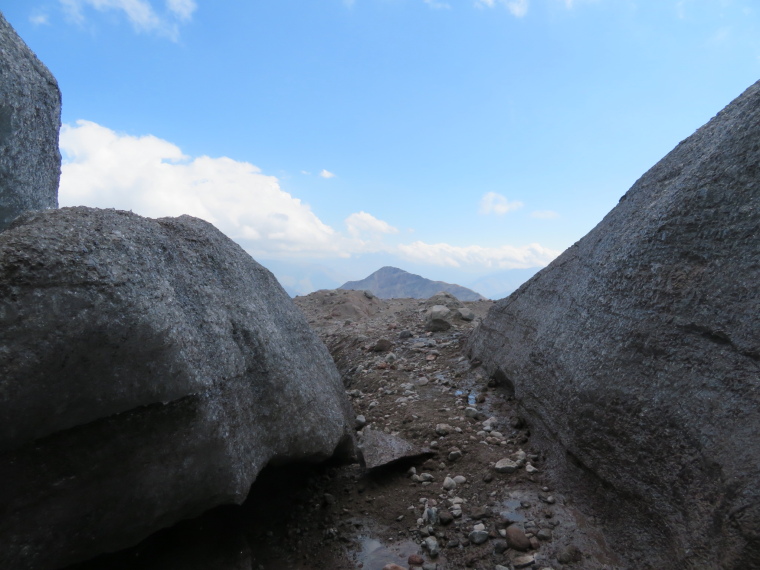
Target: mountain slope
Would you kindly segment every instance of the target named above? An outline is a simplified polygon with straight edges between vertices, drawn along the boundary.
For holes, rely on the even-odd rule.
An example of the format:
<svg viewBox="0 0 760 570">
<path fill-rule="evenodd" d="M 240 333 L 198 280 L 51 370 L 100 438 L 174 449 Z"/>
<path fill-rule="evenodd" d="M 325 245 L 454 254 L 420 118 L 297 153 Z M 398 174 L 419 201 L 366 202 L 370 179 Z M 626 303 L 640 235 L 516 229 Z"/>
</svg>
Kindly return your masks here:
<svg viewBox="0 0 760 570">
<path fill-rule="evenodd" d="M 398 298 L 413 298 L 424 299 L 442 291 L 450 293 L 462 301 L 474 301 L 484 299 L 481 295 L 470 289 L 455 284 L 451 284 L 440 281 L 433 281 L 394 267 L 383 267 L 362 280 L 358 281 L 350 281 L 339 287 L 340 289 L 369 290 L 378 297 L 383 299 Z"/>
</svg>

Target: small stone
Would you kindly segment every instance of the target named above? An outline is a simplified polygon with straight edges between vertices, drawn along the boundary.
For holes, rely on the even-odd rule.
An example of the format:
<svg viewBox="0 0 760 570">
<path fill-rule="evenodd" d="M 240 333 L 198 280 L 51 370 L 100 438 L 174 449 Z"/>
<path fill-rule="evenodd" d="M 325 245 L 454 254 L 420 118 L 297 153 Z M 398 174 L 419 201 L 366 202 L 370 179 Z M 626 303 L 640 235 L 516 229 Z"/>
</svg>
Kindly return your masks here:
<svg viewBox="0 0 760 570">
<path fill-rule="evenodd" d="M 454 431 L 452 427 L 450 425 L 446 424 L 437 424 L 435 427 L 435 431 L 437 435 L 443 436 L 447 435 L 452 431 Z"/>
<path fill-rule="evenodd" d="M 436 508 L 432 507 L 427 507 L 423 514 L 423 521 L 433 525 L 437 524 L 438 520 L 438 513 Z"/>
<path fill-rule="evenodd" d="M 357 415 L 355 419 L 355 429 L 359 430 L 363 428 L 366 424 L 366 417 L 363 415 Z"/>
<path fill-rule="evenodd" d="M 487 506 L 479 506 L 473 508 L 470 516 L 475 520 L 479 520 L 485 518 L 490 517 L 491 513 Z"/>
<path fill-rule="evenodd" d="M 449 452 L 448 456 L 448 460 L 452 462 L 457 460 L 461 458 L 462 456 L 462 452 L 458 449 L 453 449 Z"/>
<path fill-rule="evenodd" d="M 416 384 L 419 386 L 424 386 L 428 384 L 429 384 L 429 379 L 426 377 L 422 377 L 416 380 Z"/>
<path fill-rule="evenodd" d="M 477 545 L 485 543 L 488 539 L 488 533 L 484 530 L 473 530 L 468 536 L 470 543 Z"/>
<path fill-rule="evenodd" d="M 393 563 L 384 566 L 382 570 L 407 570 L 407 569 L 403 567 Z"/>
<path fill-rule="evenodd" d="M 425 482 L 430 482 L 434 481 L 434 477 L 432 474 L 428 473 L 422 473 L 419 475 L 420 481 Z"/>
<path fill-rule="evenodd" d="M 500 565 L 496 565 L 494 568 L 494 570 L 510 570 L 510 569 L 504 566 Z"/>
<path fill-rule="evenodd" d="M 457 483 L 451 478 L 447 476 L 444 480 L 443 485 L 443 489 L 448 491 L 453 490 L 457 487 Z"/>
<path fill-rule="evenodd" d="M 458 475 L 453 478 L 454 482 L 458 485 L 461 485 L 467 482 L 467 480 L 464 476 Z"/>
<path fill-rule="evenodd" d="M 509 525 L 506 530 L 506 540 L 509 547 L 516 550 L 525 551 L 529 550 L 531 546 L 530 541 L 527 537 L 522 529 L 515 525 Z"/>
<path fill-rule="evenodd" d="M 549 529 L 540 529 L 537 534 L 537 537 L 541 540 L 548 541 L 552 539 L 552 531 Z"/>
<path fill-rule="evenodd" d="M 533 555 L 528 554 L 526 555 L 521 555 L 516 557 L 512 560 L 512 564 L 515 569 L 525 568 L 531 566 L 536 562 Z"/>
<path fill-rule="evenodd" d="M 536 550 L 540 549 L 541 544 L 539 540 L 539 539 L 534 536 L 531 536 L 529 540 L 530 540 L 531 549 Z"/>
<path fill-rule="evenodd" d="M 398 338 L 403 340 L 404 339 L 412 338 L 413 336 L 412 332 L 408 330 L 404 330 L 399 333 Z"/>
<path fill-rule="evenodd" d="M 485 530 L 485 525 L 481 523 L 479 523 L 473 526 L 473 530 Z"/>
<path fill-rule="evenodd" d="M 428 551 L 430 556 L 434 558 L 438 556 L 440 549 L 437 539 L 432 536 L 430 536 L 425 539 L 424 544 L 425 547 Z"/>
<path fill-rule="evenodd" d="M 453 520 L 453 515 L 448 510 L 443 510 L 438 513 L 439 522 L 444 526 L 450 524 Z"/>
<path fill-rule="evenodd" d="M 390 350 L 393 346 L 391 341 L 387 339 L 380 339 L 370 348 L 374 352 L 386 352 Z"/>
<path fill-rule="evenodd" d="M 423 563 L 422 570 L 437 570 L 438 566 L 436 563 L 432 562 L 429 562 L 424 564 Z"/>
<path fill-rule="evenodd" d="M 425 563 L 424 558 L 417 554 L 413 554 L 409 556 L 407 561 L 409 566 L 421 566 Z"/>
<path fill-rule="evenodd" d="M 447 548 L 456 548 L 460 546 L 460 543 L 458 539 L 452 538 L 453 539 L 449 539 L 446 545 Z"/>
<path fill-rule="evenodd" d="M 494 480 L 492 479 L 494 478 L 492 473 L 488 472 L 484 474 L 483 478 L 483 482 L 488 483 L 489 483 Z"/>
<path fill-rule="evenodd" d="M 477 417 L 478 413 L 477 409 L 470 407 L 469 407 L 465 409 L 465 416 L 470 418 L 474 418 Z"/>
<path fill-rule="evenodd" d="M 504 458 L 495 463 L 495 470 L 500 473 L 512 473 L 516 471 L 519 465 L 514 461 L 508 458 Z"/>
<path fill-rule="evenodd" d="M 527 463 L 525 467 L 526 472 L 529 473 L 535 473 L 539 471 L 539 470 L 530 463 Z"/>
<path fill-rule="evenodd" d="M 496 555 L 501 554 L 507 550 L 508 546 L 507 541 L 500 539 L 492 541 L 493 548 Z"/>
</svg>

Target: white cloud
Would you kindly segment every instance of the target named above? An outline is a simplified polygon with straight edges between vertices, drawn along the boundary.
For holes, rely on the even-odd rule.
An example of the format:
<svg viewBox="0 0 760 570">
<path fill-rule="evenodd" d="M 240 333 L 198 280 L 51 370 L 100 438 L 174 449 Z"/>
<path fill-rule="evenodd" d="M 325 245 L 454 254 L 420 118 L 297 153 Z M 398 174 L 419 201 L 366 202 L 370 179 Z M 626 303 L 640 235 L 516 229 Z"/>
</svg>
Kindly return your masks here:
<svg viewBox="0 0 760 570">
<path fill-rule="evenodd" d="M 471 266 L 480 269 L 498 269 L 546 265 L 559 253 L 536 244 L 518 247 L 506 245 L 497 247 L 455 246 L 443 243 L 431 244 L 420 241 L 398 245 L 385 242 L 389 235 L 401 233 L 397 228 L 365 211 L 354 212 L 345 219 L 346 232 L 340 232 L 322 222 L 307 204 L 281 189 L 278 178 L 264 174 L 253 164 L 228 158 L 194 157 L 185 155 L 178 146 L 154 136 L 133 136 L 119 133 L 92 122 L 80 120 L 74 125 L 64 125 L 59 136 L 63 160 L 59 197 L 61 206 L 85 205 L 94 207 L 130 210 L 148 217 L 177 216 L 187 214 L 207 220 L 259 259 L 295 257 L 322 258 L 350 257 L 372 252 L 379 252 L 424 264 L 454 267 Z M 496 207 L 503 203 L 496 198 Z"/>
<path fill-rule="evenodd" d="M 348 231 L 353 237 L 358 238 L 364 233 L 372 234 L 376 235 L 381 234 L 391 234 L 398 233 L 398 229 L 383 221 L 376 218 L 370 214 L 363 211 L 351 214 L 345 221 Z"/>
<path fill-rule="evenodd" d="M 75 126 L 63 125 L 59 142 L 64 157 L 59 194 L 61 206 L 83 205 L 130 210 L 148 217 L 176 216 L 187 214 L 205 219 L 257 255 L 281 252 L 336 254 L 344 249 L 339 234 L 318 219 L 308 206 L 281 189 L 276 177 L 264 175 L 255 165 L 226 158 L 188 157 L 175 145 L 153 136 L 136 137 L 117 133 L 95 123 L 79 120 Z"/>
<path fill-rule="evenodd" d="M 29 17 L 29 21 L 36 26 L 43 25 L 49 25 L 49 14 L 41 12 L 38 12 L 33 14 Z"/>
<path fill-rule="evenodd" d="M 319 174 L 320 177 L 327 179 L 333 178 L 337 175 L 325 169 L 323 169 Z"/>
<path fill-rule="evenodd" d="M 194 0 L 166 0 L 166 4 L 169 11 L 175 14 L 181 21 L 187 21 L 191 19 L 193 12 L 198 8 Z"/>
<path fill-rule="evenodd" d="M 479 210 L 481 214 L 489 214 L 494 213 L 498 215 L 503 215 L 511 211 L 513 211 L 523 207 L 523 203 L 518 201 L 509 202 L 506 197 L 494 192 L 488 192 L 481 198 Z"/>
<path fill-rule="evenodd" d="M 524 246 L 514 246 L 506 245 L 498 247 L 466 246 L 455 246 L 443 243 L 433 244 L 418 241 L 410 244 L 405 244 L 398 246 L 399 253 L 408 260 L 434 265 L 452 267 L 475 266 L 497 270 L 503 269 L 526 268 L 547 265 L 562 252 L 549 249 L 535 243 Z"/>
<path fill-rule="evenodd" d="M 136 31 L 147 33 L 155 33 L 169 38 L 175 42 L 179 37 L 179 22 L 186 22 L 190 20 L 197 6 L 194 0 L 166 0 L 166 15 L 159 15 L 149 0 L 59 0 L 64 9 L 73 20 L 79 23 L 84 23 L 84 8 L 89 7 L 101 12 L 112 10 L 123 12 Z"/>
<path fill-rule="evenodd" d="M 531 218 L 540 219 L 555 219 L 559 217 L 559 215 L 557 212 L 549 210 L 542 210 L 538 211 L 534 211 L 530 214 Z"/>
<path fill-rule="evenodd" d="M 524 17 L 527 13 L 529 4 L 528 0 L 512 0 L 507 2 L 506 3 L 506 7 L 514 16 L 519 18 Z"/>
</svg>

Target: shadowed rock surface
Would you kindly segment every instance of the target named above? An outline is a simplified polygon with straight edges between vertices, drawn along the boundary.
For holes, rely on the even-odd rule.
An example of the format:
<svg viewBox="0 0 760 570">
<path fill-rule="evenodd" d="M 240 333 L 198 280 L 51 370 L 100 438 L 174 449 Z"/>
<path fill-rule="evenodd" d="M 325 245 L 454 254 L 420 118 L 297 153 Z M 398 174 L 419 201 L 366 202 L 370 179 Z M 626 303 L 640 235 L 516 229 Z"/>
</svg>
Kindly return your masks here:
<svg viewBox="0 0 760 570">
<path fill-rule="evenodd" d="M 498 381 L 514 392 L 533 430 L 557 459 L 555 481 L 587 489 L 606 522 L 637 567 L 716 568 L 757 568 L 760 553 L 760 314 L 760 86 L 759 81 L 646 173 L 596 228 L 508 298 L 496 303 L 467 348 Z"/>
<path fill-rule="evenodd" d="M 0 13 L 0 232 L 17 216 L 28 210 L 56 208 L 61 159 L 58 144 L 60 124 L 61 95 L 55 78 L 26 45 Z"/>
<path fill-rule="evenodd" d="M 442 291 L 450 293 L 461 301 L 475 301 L 485 299 L 480 294 L 459 285 L 446 283 L 441 281 L 433 281 L 417 275 L 392 267 L 382 267 L 363 280 L 347 282 L 339 287 L 339 289 L 359 290 L 368 290 L 381 299 L 404 298 L 426 299 Z"/>
<path fill-rule="evenodd" d="M 188 216 L 150 220 L 127 212 L 80 208 L 23 214 L 0 237 L 0 419 L 0 567 L 51 569 L 134 544 L 156 530 L 221 504 L 242 502 L 258 472 L 268 463 L 327 459 L 335 450 L 350 453 L 354 419 L 340 377 L 327 351 L 272 275 L 209 223 Z"/>
</svg>

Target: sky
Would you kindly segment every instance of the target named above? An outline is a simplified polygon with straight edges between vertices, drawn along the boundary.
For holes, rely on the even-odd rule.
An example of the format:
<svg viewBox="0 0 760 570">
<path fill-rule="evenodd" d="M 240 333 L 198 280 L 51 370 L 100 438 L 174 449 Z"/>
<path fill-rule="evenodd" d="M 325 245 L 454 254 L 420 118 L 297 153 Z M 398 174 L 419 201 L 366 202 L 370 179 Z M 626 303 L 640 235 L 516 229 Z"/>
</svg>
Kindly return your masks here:
<svg viewBox="0 0 760 570">
<path fill-rule="evenodd" d="M 385 264 L 431 278 L 485 289 L 486 296 L 498 295 L 497 277 L 544 266 L 593 228 L 642 174 L 760 77 L 760 2 L 749 0 L 0 0 L 0 11 L 56 77 L 63 94 L 60 146 L 63 158 L 59 205 L 113 207 L 152 217 L 194 215 L 210 221 L 274 273 L 292 294 L 363 278 Z"/>
</svg>

